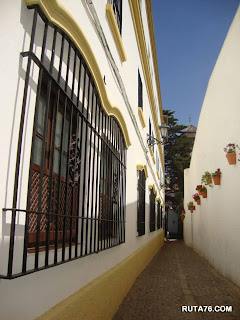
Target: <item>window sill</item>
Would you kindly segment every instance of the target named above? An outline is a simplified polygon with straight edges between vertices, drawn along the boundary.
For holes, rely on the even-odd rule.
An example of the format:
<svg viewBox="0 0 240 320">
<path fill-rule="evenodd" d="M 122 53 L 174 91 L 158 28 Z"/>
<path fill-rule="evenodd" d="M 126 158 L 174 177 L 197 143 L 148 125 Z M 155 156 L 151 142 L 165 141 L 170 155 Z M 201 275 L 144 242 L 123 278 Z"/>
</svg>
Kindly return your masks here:
<svg viewBox="0 0 240 320">
<path fill-rule="evenodd" d="M 113 10 L 112 4 L 107 3 L 106 6 L 106 12 L 108 20 L 109 25 L 112 32 L 113 37 L 117 47 L 120 58 L 122 62 L 126 61 L 127 59 L 126 53 L 124 49 L 122 40 L 118 27 L 115 16 Z"/>
<path fill-rule="evenodd" d="M 147 127 L 146 126 L 146 123 L 144 117 L 143 112 L 141 107 L 138 107 L 138 112 L 141 123 L 143 128 Z"/>
</svg>

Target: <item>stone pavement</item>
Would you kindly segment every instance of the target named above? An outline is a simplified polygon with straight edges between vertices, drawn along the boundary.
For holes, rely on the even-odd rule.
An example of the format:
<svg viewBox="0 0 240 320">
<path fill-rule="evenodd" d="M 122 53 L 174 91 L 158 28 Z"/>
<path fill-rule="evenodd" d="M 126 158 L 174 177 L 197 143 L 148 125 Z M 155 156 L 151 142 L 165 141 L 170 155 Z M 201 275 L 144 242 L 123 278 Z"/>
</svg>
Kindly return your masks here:
<svg viewBox="0 0 240 320">
<path fill-rule="evenodd" d="M 123 301 L 113 319 L 114 320 L 155 320 L 202 319 L 213 319 L 240 320 L 240 289 L 231 282 L 223 277 L 212 268 L 209 263 L 192 249 L 186 246 L 183 241 L 167 241 L 163 246 L 150 263 L 137 279 L 130 291 Z M 194 306 L 232 306 L 233 312 L 190 312 L 192 313 L 181 312 L 181 306 Z"/>
</svg>

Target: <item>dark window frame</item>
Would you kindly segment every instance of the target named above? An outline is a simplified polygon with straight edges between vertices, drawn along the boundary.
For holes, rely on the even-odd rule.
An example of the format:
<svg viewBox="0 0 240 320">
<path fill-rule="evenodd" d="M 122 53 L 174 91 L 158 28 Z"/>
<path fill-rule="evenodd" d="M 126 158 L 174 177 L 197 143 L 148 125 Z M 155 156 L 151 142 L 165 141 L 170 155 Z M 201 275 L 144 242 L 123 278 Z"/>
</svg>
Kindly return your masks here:
<svg viewBox="0 0 240 320">
<path fill-rule="evenodd" d="M 119 30 L 121 36 L 122 34 L 122 0 L 108 0 L 108 3 L 112 4 L 113 10 L 116 20 Z"/>
<path fill-rule="evenodd" d="M 149 195 L 150 202 L 149 219 L 149 226 L 150 232 L 152 232 L 156 230 L 156 196 L 155 196 L 153 188 L 151 189 L 150 190 L 150 197 Z"/>
<path fill-rule="evenodd" d="M 160 210 L 161 206 L 159 201 L 157 201 L 157 229 L 158 231 L 161 227 L 161 208 Z"/>
<path fill-rule="evenodd" d="M 138 71 L 138 107 L 140 107 L 143 111 L 143 87 L 141 78 L 139 70 Z"/>
<path fill-rule="evenodd" d="M 145 207 L 146 187 L 146 180 L 145 171 L 143 170 L 138 170 L 138 190 L 137 209 L 137 228 L 138 236 L 141 236 L 145 234 Z"/>
</svg>

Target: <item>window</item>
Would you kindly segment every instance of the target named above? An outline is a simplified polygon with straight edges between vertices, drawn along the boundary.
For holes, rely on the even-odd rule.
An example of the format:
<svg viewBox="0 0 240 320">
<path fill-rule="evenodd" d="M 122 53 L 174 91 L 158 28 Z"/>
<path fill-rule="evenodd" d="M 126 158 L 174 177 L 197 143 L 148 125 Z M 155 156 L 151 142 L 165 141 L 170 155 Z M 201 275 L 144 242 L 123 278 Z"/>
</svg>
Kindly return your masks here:
<svg viewBox="0 0 240 320">
<path fill-rule="evenodd" d="M 152 130 L 152 127 L 150 117 L 149 119 L 149 136 L 152 136 L 154 139 L 154 134 Z M 152 147 L 153 152 L 154 154 L 154 144 Z"/>
<path fill-rule="evenodd" d="M 156 221 L 155 212 L 155 196 L 153 188 L 150 191 L 150 232 L 156 231 L 155 230 Z"/>
<path fill-rule="evenodd" d="M 160 228 L 163 228 L 163 208 L 164 207 L 160 206 Z"/>
<path fill-rule="evenodd" d="M 138 172 L 138 191 L 137 210 L 137 228 L 138 236 L 141 236 L 145 234 L 145 195 L 146 189 L 145 191 L 146 185 L 146 180 L 145 171 L 143 170 L 139 171 Z"/>
<path fill-rule="evenodd" d="M 161 225 L 161 208 L 160 203 L 161 202 L 157 201 L 157 229 L 160 229 Z"/>
<path fill-rule="evenodd" d="M 32 149 L 32 158 L 31 175 L 29 179 L 30 191 L 28 203 L 28 208 L 31 212 L 34 211 L 52 212 L 53 214 L 66 215 L 66 217 L 59 217 L 57 223 L 53 216 L 41 215 L 40 220 L 38 215 L 34 213 L 30 213 L 29 218 L 28 241 L 28 248 L 32 248 L 36 246 L 38 232 L 38 243 L 41 250 L 48 237 L 50 247 L 57 241 L 58 243 L 63 240 L 63 234 L 65 237 L 65 245 L 71 241 L 75 241 L 76 231 L 76 219 L 71 220 L 70 216 L 78 216 L 77 209 L 78 211 L 79 177 L 75 173 L 74 166 L 78 166 L 81 160 L 79 151 L 77 156 L 76 163 L 74 157 L 76 141 L 76 136 L 79 129 L 79 125 L 77 120 L 78 116 L 76 110 L 74 110 L 66 96 L 58 90 L 56 85 L 52 82 L 50 90 L 50 83 L 47 74 L 43 73 L 41 82 L 39 83 L 40 91 L 35 113 L 35 122 Z M 47 95 L 47 91 L 50 91 L 48 99 Z M 45 145 L 42 141 L 46 141 Z"/>
<path fill-rule="evenodd" d="M 159 172 L 159 158 L 157 150 L 156 151 L 156 168 Z"/>
<path fill-rule="evenodd" d="M 115 118 L 106 114 L 102 107 L 93 78 L 83 58 L 71 40 L 57 27 L 49 23 L 36 6 L 34 12 L 31 40 L 29 51 L 21 54 L 28 59 L 18 146 L 18 150 L 13 201 L 13 209 L 5 209 L 12 211 L 12 220 L 10 232 L 10 241 L 8 271 L 8 278 L 13 278 L 14 241 L 18 241 L 15 229 L 17 214 L 25 216 L 24 238 L 22 260 L 22 271 L 14 276 L 19 276 L 52 266 L 118 245 L 125 242 L 125 218 L 126 148 L 122 132 L 118 123 Z M 27 190 L 27 204 L 25 208 L 16 209 L 19 195 L 18 189 L 19 169 L 24 161 L 29 156 L 22 147 L 22 137 L 24 133 L 24 127 L 33 128 L 28 185 L 24 186 Z M 34 121 L 29 120 L 25 111 L 26 107 L 27 95 L 31 95 L 31 66 L 38 70 L 38 74 Z M 37 57 L 33 51 L 35 37 L 41 44 L 41 59 Z M 38 254 L 43 251 L 41 258 Z"/>
<path fill-rule="evenodd" d="M 108 3 L 112 4 L 114 13 L 116 19 L 120 34 L 122 34 L 122 0 L 108 0 Z"/>
<path fill-rule="evenodd" d="M 138 107 L 139 107 L 143 109 L 143 91 L 141 77 L 138 69 Z"/>
</svg>

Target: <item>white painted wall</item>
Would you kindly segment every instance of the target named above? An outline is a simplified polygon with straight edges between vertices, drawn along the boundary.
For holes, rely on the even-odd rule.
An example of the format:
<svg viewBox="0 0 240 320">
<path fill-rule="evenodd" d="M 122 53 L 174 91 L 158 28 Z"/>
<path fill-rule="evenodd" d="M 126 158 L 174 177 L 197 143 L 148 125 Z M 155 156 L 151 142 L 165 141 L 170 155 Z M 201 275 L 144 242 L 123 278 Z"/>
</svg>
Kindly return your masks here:
<svg viewBox="0 0 240 320">
<path fill-rule="evenodd" d="M 240 7 L 239 7 L 228 33 L 210 79 L 203 104 L 198 125 L 197 133 L 193 150 L 190 168 L 185 170 L 185 189 L 184 202 L 186 213 L 186 218 L 184 222 L 184 237 L 186 244 L 192 246 L 201 254 L 218 270 L 225 276 L 240 286 L 240 242 L 239 233 L 240 227 L 239 200 L 240 161 L 235 165 L 229 165 L 226 158 L 223 148 L 229 143 L 236 143 L 240 144 L 240 125 L 239 121 L 240 117 L 240 86 Z M 214 172 L 217 168 L 221 169 L 222 174 L 220 186 L 207 187 L 208 194 L 207 199 L 201 199 L 201 206 L 196 206 L 196 211 L 192 214 L 187 209 L 187 203 L 192 200 L 192 195 L 196 192 L 195 187 L 201 183 L 201 176 L 206 171 Z"/>
<path fill-rule="evenodd" d="M 146 192 L 146 235 L 137 238 L 137 163 L 147 163 L 130 116 L 100 42 L 84 1 L 71 0 L 62 2 L 79 23 L 91 46 L 99 65 L 102 75 L 106 77 L 106 88 L 110 101 L 120 108 L 126 122 L 132 146 L 127 150 L 126 219 L 126 243 L 90 256 L 13 280 L 6 280 L 0 279 L 0 318 L 5 320 L 12 319 L 33 319 L 76 291 L 89 282 L 111 268 L 159 234 L 162 230 L 149 233 L 149 191 Z M 25 77 L 26 60 L 20 56 L 20 52 L 28 49 L 32 23 L 32 11 L 27 9 L 24 1 L 18 0 L 11 1 L 3 0 L 1 4 L 0 35 L 0 50 L 1 54 L 0 65 L 0 92 L 1 98 L 0 113 L 0 145 L 2 152 L 0 160 L 0 208 L 12 208 L 12 195 L 14 184 L 14 178 L 19 125 L 22 106 L 22 100 Z M 134 112 L 139 129 L 145 142 L 148 128 L 142 129 L 138 116 L 137 101 L 138 97 L 137 82 L 138 68 L 142 70 L 137 44 L 128 1 L 124 1 L 123 10 L 123 32 L 122 37 L 127 56 L 127 62 L 121 63 L 107 20 L 104 0 L 95 0 L 94 4 L 111 51 L 116 62 L 125 85 L 129 101 Z M 18 206 L 25 209 L 28 175 L 28 170 L 32 133 L 32 121 L 35 103 L 35 92 L 37 80 L 37 71 L 33 70 L 31 98 L 27 104 L 28 124 L 25 129 L 23 147 L 24 160 L 21 169 L 21 202 Z M 11 217 L 3 212 L 0 218 L 0 274 L 6 274 L 8 257 L 9 238 L 8 233 L 10 225 Z M 16 239 L 14 267 L 14 271 L 20 271 L 22 260 L 23 230 L 25 217 L 22 213 L 18 221 L 18 239 Z M 145 85 L 144 86 L 144 109 L 147 124 L 150 111 L 150 107 Z M 154 181 L 151 171 L 148 166 L 149 177 L 146 182 L 146 186 Z M 154 174 L 157 178 L 156 165 L 151 162 Z M 44 253 L 40 253 L 40 260 L 44 257 Z M 29 257 L 29 261 L 34 258 Z"/>
</svg>

